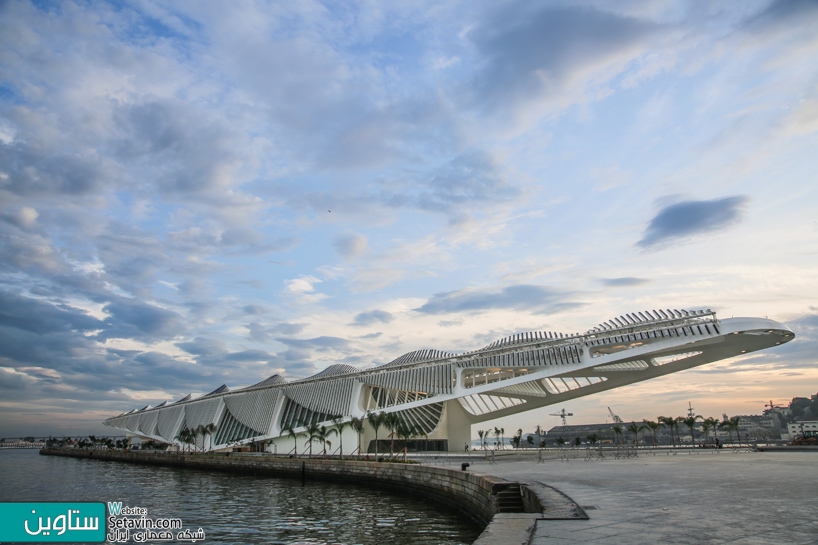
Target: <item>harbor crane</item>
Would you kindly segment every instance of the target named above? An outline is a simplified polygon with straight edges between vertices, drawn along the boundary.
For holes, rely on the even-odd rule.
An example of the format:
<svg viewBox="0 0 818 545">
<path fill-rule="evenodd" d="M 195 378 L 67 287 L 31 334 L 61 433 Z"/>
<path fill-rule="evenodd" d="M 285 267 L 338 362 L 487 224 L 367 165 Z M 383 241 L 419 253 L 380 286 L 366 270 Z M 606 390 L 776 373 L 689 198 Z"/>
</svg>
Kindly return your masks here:
<svg viewBox="0 0 818 545">
<path fill-rule="evenodd" d="M 567 413 L 564 408 L 563 408 L 560 413 L 552 413 L 549 415 L 554 416 L 561 417 L 562 419 L 562 424 L 563 426 L 567 426 L 567 418 L 565 417 L 572 416 L 573 416 L 573 413 Z"/>
<path fill-rule="evenodd" d="M 623 421 L 619 416 L 614 413 L 610 407 L 608 407 L 609 414 L 610 414 L 613 420 L 613 423 L 618 424 L 624 423 L 623 422 Z"/>
</svg>

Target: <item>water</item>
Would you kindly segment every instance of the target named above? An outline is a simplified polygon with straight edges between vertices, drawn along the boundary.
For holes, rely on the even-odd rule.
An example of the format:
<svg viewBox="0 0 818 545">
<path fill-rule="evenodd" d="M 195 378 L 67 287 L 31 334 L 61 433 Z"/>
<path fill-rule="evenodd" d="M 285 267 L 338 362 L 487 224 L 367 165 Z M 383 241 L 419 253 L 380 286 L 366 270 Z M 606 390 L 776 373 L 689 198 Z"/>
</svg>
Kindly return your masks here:
<svg viewBox="0 0 818 545">
<path fill-rule="evenodd" d="M 122 463 L 39 455 L 35 449 L 0 450 L 0 501 L 121 501 L 124 505 L 147 508 L 149 518 L 181 518 L 185 527 L 194 531 L 201 527 L 206 533 L 205 543 L 246 544 L 421 544 L 471 544 L 480 535 L 481 527 L 463 516 L 420 497 L 385 492 L 369 488 L 315 481 L 301 485 L 300 481 L 195 470 L 134 465 Z"/>
</svg>

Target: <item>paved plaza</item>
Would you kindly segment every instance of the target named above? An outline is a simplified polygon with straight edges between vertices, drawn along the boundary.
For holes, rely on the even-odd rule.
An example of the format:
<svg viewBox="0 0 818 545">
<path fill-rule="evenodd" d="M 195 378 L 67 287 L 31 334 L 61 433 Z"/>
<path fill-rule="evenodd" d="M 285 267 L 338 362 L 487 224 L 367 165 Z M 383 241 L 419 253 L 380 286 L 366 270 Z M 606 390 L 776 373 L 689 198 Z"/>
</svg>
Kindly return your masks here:
<svg viewBox="0 0 818 545">
<path fill-rule="evenodd" d="M 567 462 L 552 458 L 538 465 L 536 456 L 498 456 L 496 464 L 489 464 L 480 455 L 472 457 L 470 471 L 522 482 L 538 482 L 558 488 L 586 510 L 589 520 L 538 520 L 531 544 L 567 545 L 590 542 L 600 544 L 663 543 L 686 544 L 713 543 L 779 544 L 818 544 L 818 453 L 774 453 L 701 450 L 681 450 L 676 453 L 641 453 L 636 458 L 585 461 L 581 455 Z"/>
</svg>

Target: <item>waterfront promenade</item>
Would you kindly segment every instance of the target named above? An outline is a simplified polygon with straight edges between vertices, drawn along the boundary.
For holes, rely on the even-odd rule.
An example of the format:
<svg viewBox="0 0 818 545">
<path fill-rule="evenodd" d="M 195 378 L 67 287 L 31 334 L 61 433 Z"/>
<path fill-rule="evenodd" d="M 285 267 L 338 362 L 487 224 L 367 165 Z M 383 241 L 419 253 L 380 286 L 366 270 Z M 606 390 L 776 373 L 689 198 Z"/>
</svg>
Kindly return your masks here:
<svg viewBox="0 0 818 545">
<path fill-rule="evenodd" d="M 546 451 L 543 462 L 538 464 L 538 451 L 498 451 L 493 463 L 481 453 L 467 455 L 421 455 L 414 457 L 423 465 L 413 465 L 313 459 L 304 461 L 261 455 L 217 456 L 81 451 L 51 452 L 76 457 L 161 464 L 269 475 L 297 473 L 305 467 L 308 475 L 331 480 L 363 481 L 371 480 L 416 493 L 457 502 L 473 519 L 491 523 L 475 543 L 479 545 L 570 545 L 579 543 L 624 544 L 668 543 L 672 544 L 733 543 L 818 544 L 818 470 L 818 452 L 754 452 L 747 450 L 675 449 L 638 452 L 638 456 L 617 459 L 610 451 L 606 459 L 585 460 L 588 450 L 568 450 L 567 460 L 557 451 Z M 523 485 L 526 513 L 503 510 L 501 497 L 515 481 Z M 464 473 L 459 466 L 467 461 L 471 464 Z M 526 495 L 533 490 L 536 500 Z"/>
<path fill-rule="evenodd" d="M 578 457 L 566 462 L 555 457 L 538 464 L 536 454 L 518 455 L 504 453 L 496 457 L 497 464 L 490 464 L 480 455 L 472 455 L 470 471 L 522 482 L 540 482 L 553 486 L 569 496 L 585 509 L 589 520 L 537 520 L 530 543 L 534 545 L 570 545 L 585 543 L 625 545 L 665 543 L 680 544 L 722 543 L 739 544 L 818 544 L 818 452 L 777 453 L 753 452 L 732 452 L 725 449 L 717 453 L 712 450 L 679 450 L 675 455 L 664 452 L 641 453 L 636 458 L 584 461 L 582 451 L 576 452 Z"/>
</svg>

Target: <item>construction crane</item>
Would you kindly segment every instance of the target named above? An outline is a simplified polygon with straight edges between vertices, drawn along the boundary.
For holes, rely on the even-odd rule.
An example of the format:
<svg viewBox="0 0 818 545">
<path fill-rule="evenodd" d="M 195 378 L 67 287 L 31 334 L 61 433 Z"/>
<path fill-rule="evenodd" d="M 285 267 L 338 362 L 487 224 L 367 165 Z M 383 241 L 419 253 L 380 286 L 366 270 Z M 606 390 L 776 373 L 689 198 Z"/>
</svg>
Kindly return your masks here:
<svg viewBox="0 0 818 545">
<path fill-rule="evenodd" d="M 562 424 L 563 426 L 567 426 L 567 416 L 573 416 L 573 413 L 567 413 L 564 408 L 563 408 L 560 413 L 552 413 L 549 415 L 554 416 L 561 417 L 562 419 Z"/>
<path fill-rule="evenodd" d="M 608 407 L 609 414 L 610 414 L 613 420 L 613 423 L 618 424 L 624 423 L 623 422 L 623 421 L 618 415 L 614 414 L 614 413 L 610 407 Z"/>
</svg>

